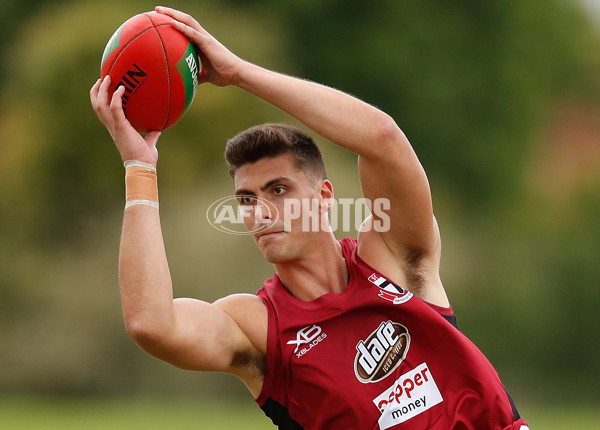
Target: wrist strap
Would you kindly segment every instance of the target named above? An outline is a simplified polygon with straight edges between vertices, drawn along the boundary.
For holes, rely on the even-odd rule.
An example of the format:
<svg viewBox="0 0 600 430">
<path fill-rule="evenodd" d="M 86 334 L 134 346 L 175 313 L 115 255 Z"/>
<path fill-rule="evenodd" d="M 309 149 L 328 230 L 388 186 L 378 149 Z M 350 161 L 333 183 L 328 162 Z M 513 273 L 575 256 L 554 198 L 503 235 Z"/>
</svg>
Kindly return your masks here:
<svg viewBox="0 0 600 430">
<path fill-rule="evenodd" d="M 135 167 L 139 167 L 143 168 L 147 170 L 156 172 L 156 167 L 150 164 L 136 160 L 128 160 L 124 162 L 124 166 L 127 170 L 127 168 Z"/>
<path fill-rule="evenodd" d="M 124 209 L 137 205 L 147 205 L 159 209 L 157 177 L 156 168 L 149 164 L 135 160 L 129 160 L 124 163 L 125 167 L 126 204 Z"/>
</svg>

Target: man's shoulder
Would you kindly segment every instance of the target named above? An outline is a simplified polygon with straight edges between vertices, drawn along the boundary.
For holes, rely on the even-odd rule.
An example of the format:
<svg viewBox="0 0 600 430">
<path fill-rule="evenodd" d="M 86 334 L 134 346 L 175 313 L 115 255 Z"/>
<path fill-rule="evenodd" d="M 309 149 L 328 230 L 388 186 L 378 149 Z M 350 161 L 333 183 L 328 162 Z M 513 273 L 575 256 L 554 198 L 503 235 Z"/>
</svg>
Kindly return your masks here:
<svg viewBox="0 0 600 430">
<path fill-rule="evenodd" d="M 244 293 L 235 293 L 221 298 L 214 302 L 214 304 L 229 313 L 228 310 L 234 311 L 238 308 L 243 308 L 247 307 L 260 309 L 264 307 L 264 303 L 260 297 L 254 294 Z"/>
<path fill-rule="evenodd" d="M 266 340 L 267 332 L 268 314 L 266 306 L 262 299 L 257 295 L 245 293 L 236 293 L 217 300 L 214 304 L 219 307 L 231 317 L 261 353 L 266 354 Z"/>
</svg>

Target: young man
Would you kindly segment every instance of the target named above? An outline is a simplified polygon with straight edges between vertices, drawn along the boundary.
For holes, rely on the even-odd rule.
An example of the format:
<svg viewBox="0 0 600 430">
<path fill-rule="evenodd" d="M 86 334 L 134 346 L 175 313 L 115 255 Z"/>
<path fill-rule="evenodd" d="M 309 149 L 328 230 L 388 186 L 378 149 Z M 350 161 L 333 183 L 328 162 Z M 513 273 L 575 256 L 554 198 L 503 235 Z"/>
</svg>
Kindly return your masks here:
<svg viewBox="0 0 600 430">
<path fill-rule="evenodd" d="M 252 128 L 228 141 L 226 153 L 239 202 L 246 210 L 245 223 L 264 257 L 275 266 L 276 273 L 256 295 L 235 294 L 211 303 L 189 299 L 174 299 L 160 227 L 156 173 L 158 131 L 140 137 L 123 115 L 120 88 L 111 96 L 107 92 L 109 78 L 96 82 L 91 91 L 92 104 L 101 121 L 106 125 L 126 165 L 127 204 L 124 216 L 120 254 L 120 280 L 122 304 L 127 331 L 143 349 L 161 359 L 185 369 L 228 372 L 241 378 L 266 414 L 282 429 L 501 429 L 527 429 L 489 361 L 459 332 L 439 276 L 441 246 L 426 175 L 404 134 L 387 114 L 346 94 L 321 85 L 268 71 L 236 57 L 186 14 L 167 8 L 156 9 L 175 18 L 172 25 L 196 43 L 203 63 L 199 81 L 221 86 L 235 85 L 286 111 L 326 139 L 357 154 L 362 187 L 366 200 L 385 199 L 388 224 L 381 228 L 384 217 L 376 214 L 366 219 L 357 239 L 336 240 L 325 218 L 333 197 L 333 187 L 326 177 L 319 150 L 310 138 L 293 127 L 271 124 Z M 274 216 L 287 212 L 291 201 L 316 201 L 320 228 L 303 229 L 301 217 Z"/>
</svg>

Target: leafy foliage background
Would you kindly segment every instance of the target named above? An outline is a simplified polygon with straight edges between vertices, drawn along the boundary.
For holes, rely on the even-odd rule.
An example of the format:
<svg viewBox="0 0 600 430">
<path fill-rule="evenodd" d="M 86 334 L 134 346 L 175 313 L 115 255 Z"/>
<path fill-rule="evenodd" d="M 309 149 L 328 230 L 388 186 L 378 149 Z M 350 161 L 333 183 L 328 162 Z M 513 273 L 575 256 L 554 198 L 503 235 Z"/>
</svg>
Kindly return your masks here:
<svg viewBox="0 0 600 430">
<path fill-rule="evenodd" d="M 576 0 L 485 1 L 461 0 L 450 2 L 372 0 L 282 1 L 269 0 L 173 1 L 168 5 L 188 11 L 238 55 L 269 68 L 312 79 L 347 91 L 391 113 L 409 137 L 429 175 L 444 243 L 442 276 L 462 329 L 493 361 L 514 396 L 544 401 L 560 399 L 567 386 L 571 399 L 596 403 L 600 398 L 599 378 L 600 344 L 595 332 L 598 327 L 600 231 L 600 67 L 598 25 Z M 144 354 L 126 337 L 121 320 L 116 271 L 119 230 L 123 200 L 123 177 L 119 156 L 89 105 L 88 90 L 98 77 L 102 50 L 113 31 L 130 16 L 155 7 L 148 1 L 33 0 L 25 3 L 0 1 L 0 134 L 0 392 L 103 395 L 131 394 L 165 396 L 247 396 L 240 384 L 220 375 L 195 374 L 176 370 Z M 212 230 L 204 214 L 211 202 L 232 192 L 222 154 L 226 139 L 254 123 L 291 120 L 281 112 L 237 89 L 202 86 L 188 114 L 161 138 L 160 180 L 163 226 L 177 295 L 211 300 L 238 291 L 255 292 L 272 271 L 249 241 Z M 338 198 L 361 196 L 354 156 L 320 139 Z"/>
</svg>

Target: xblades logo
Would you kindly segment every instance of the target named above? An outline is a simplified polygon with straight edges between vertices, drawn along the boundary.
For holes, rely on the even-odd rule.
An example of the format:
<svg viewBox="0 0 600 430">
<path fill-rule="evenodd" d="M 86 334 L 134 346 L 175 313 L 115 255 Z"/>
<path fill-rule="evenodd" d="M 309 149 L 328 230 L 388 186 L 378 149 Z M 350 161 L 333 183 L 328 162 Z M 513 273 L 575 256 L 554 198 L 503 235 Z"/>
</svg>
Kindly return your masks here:
<svg viewBox="0 0 600 430">
<path fill-rule="evenodd" d="M 377 382 L 388 376 L 397 368 L 407 355 L 410 344 L 410 336 L 407 329 L 401 324 L 390 321 L 386 321 L 381 323 L 378 328 L 365 339 L 360 341 L 356 346 L 357 354 L 355 360 L 355 373 L 358 379 L 363 383 Z"/>
<path fill-rule="evenodd" d="M 312 325 L 304 328 L 298 331 L 295 340 L 291 340 L 286 343 L 289 345 L 296 345 L 293 353 L 297 355 L 298 359 L 308 352 L 314 347 L 324 340 L 327 336 L 327 334 L 322 332 L 322 328 L 316 325 Z M 305 347 L 301 347 L 304 345 L 309 345 Z"/>
</svg>

